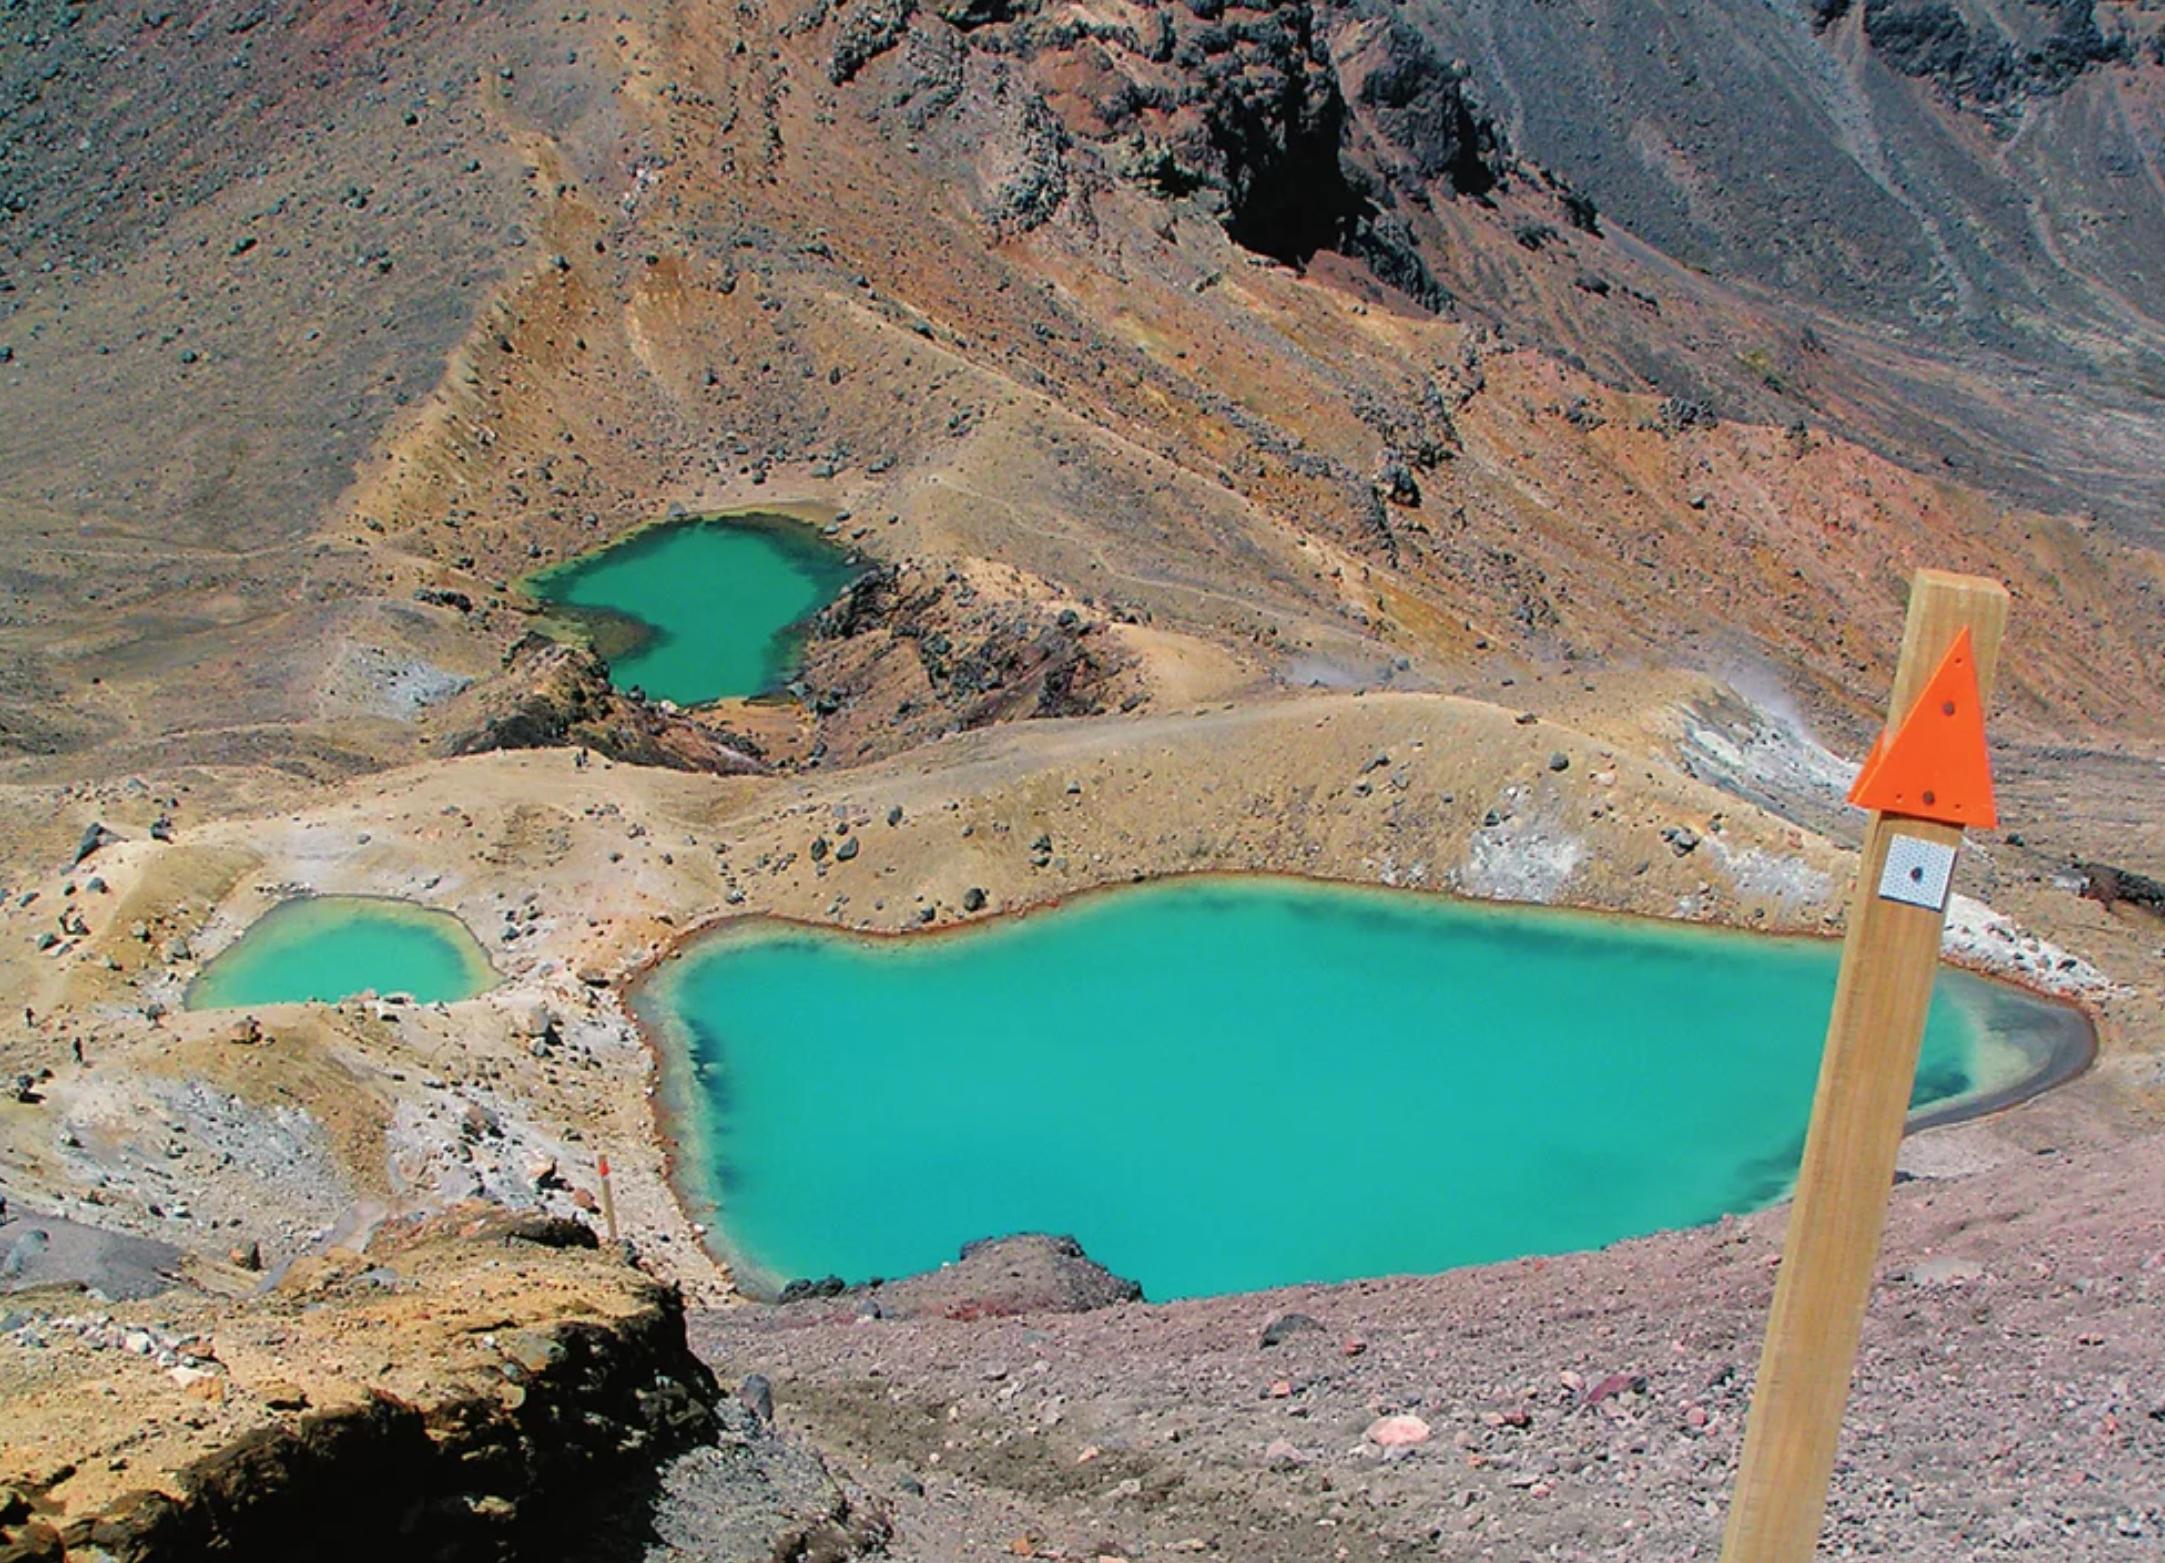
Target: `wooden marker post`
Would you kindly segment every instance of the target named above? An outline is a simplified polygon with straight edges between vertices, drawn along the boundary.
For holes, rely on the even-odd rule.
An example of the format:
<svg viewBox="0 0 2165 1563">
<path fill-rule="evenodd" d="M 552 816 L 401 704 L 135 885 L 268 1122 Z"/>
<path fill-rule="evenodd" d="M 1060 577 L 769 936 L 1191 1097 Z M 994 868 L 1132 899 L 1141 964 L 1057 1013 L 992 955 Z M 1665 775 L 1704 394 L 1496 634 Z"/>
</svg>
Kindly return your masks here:
<svg viewBox="0 0 2165 1563">
<path fill-rule="evenodd" d="M 2008 608 L 2008 594 L 1996 581 L 1926 570 L 1915 576 L 1886 731 L 1869 756 L 1849 798 L 1870 810 L 1823 1058 L 1723 1549 L 1722 1563 L 1806 1563 L 1815 1552 L 1940 950 L 1949 883 L 1964 825 L 1996 824 L 1982 723 L 1983 703 L 1992 686 Z"/>
<path fill-rule="evenodd" d="M 601 1203 L 607 1237 L 612 1246 L 619 1242 L 619 1232 L 608 1157 L 602 1154 L 597 1161 L 597 1169 Z"/>
</svg>

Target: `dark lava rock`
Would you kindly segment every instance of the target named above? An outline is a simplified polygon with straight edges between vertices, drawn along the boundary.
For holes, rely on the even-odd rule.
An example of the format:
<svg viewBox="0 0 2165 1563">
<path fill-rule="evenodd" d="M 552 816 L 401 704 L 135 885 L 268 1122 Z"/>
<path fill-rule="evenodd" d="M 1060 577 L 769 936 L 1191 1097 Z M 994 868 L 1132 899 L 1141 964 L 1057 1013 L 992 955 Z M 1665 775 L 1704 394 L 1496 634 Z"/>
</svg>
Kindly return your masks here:
<svg viewBox="0 0 2165 1563">
<path fill-rule="evenodd" d="M 868 571 L 847 585 L 833 602 L 816 617 L 817 632 L 826 639 L 848 639 L 877 629 L 893 617 L 899 606 L 901 571 L 898 565 L 885 564 Z"/>
<path fill-rule="evenodd" d="M 851 1482 L 836 1477 L 821 1453 L 801 1438 L 780 1436 L 739 1394 L 715 1405 L 720 1436 L 685 1450 L 607 1495 L 611 1510 L 602 1523 L 583 1534 L 558 1534 L 544 1547 L 517 1555 L 557 1559 L 564 1563 L 618 1563 L 667 1557 L 800 1563 L 845 1563 L 851 1559 L 888 1556 L 894 1527 L 881 1505 Z"/>
<path fill-rule="evenodd" d="M 1396 452 L 1387 454 L 1379 468 L 1375 483 L 1378 492 L 1391 503 L 1408 507 L 1418 506 L 1421 501 L 1421 491 L 1411 468 Z"/>
<path fill-rule="evenodd" d="M 2074 864 L 2075 872 L 2082 876 L 2081 896 L 2099 902 L 2108 908 L 2124 903 L 2155 912 L 2165 912 L 2165 883 L 2130 870 L 2096 862 L 2079 861 Z"/>
<path fill-rule="evenodd" d="M 1067 197 L 1069 187 L 1066 154 L 1070 143 L 1067 131 L 1042 97 L 1032 92 L 1015 107 L 1011 133 L 1016 152 L 1011 170 L 992 192 L 987 213 L 997 228 L 1008 233 L 1027 233 L 1047 223 Z"/>
<path fill-rule="evenodd" d="M 969 1243 L 955 1263 L 910 1277 L 850 1289 L 833 1276 L 819 1282 L 793 1282 L 780 1294 L 779 1303 L 794 1309 L 832 1311 L 836 1302 L 875 1296 L 878 1306 L 876 1317 L 887 1321 L 932 1318 L 967 1320 L 1042 1312 L 1075 1313 L 1142 1299 L 1140 1284 L 1117 1276 L 1092 1261 L 1073 1237 L 1042 1234 L 1022 1234 Z M 873 1317 L 851 1306 L 833 1317 Z"/>
<path fill-rule="evenodd" d="M 85 829 L 78 842 L 72 862 L 78 865 L 103 847 L 122 839 L 101 822 L 94 822 Z"/>
<path fill-rule="evenodd" d="M 1934 78 L 1952 90 L 1976 93 L 1979 89 L 1998 90 L 1993 78 L 2005 70 L 2005 59 L 1991 59 L 1991 50 L 1982 49 L 1963 16 L 1944 0 L 1866 0 L 1865 32 L 1876 53 L 1891 67 L 1906 75 Z"/>
<path fill-rule="evenodd" d="M 766 1376 L 754 1373 L 746 1377 L 738 1392 L 738 1400 L 764 1424 L 771 1425 L 774 1419 L 774 1405 L 772 1385 Z"/>
<path fill-rule="evenodd" d="M 1463 81 L 1420 33 L 1394 19 L 1346 66 L 1345 77 L 1352 100 L 1368 113 L 1390 148 L 1405 157 L 1420 182 L 1443 180 L 1459 194 L 1483 195 L 1494 189 L 1505 149 L 1500 129 L 1473 104 Z"/>
<path fill-rule="evenodd" d="M 941 14 L 971 32 L 971 46 L 1020 61 L 1065 104 L 1087 100 L 1086 114 L 1063 107 L 1056 123 L 1101 142 L 1120 175 L 1165 200 L 1199 199 L 1241 247 L 1299 267 L 1330 250 L 1363 262 L 1384 282 L 1432 310 L 1450 304 L 1399 205 L 1427 205 L 1439 195 L 1486 196 L 1509 165 L 1501 132 L 1468 93 L 1463 76 L 1420 31 L 1377 7 L 1290 0 L 1264 7 L 1230 9 L 1220 0 L 1145 0 L 1137 24 L 1024 19 L 994 27 L 1012 0 L 935 0 Z M 1001 226 L 1028 227 L 1058 205 L 1067 181 L 1054 138 L 1025 115 L 1003 131 L 1030 177 L 1010 179 L 993 216 Z M 881 29 L 882 7 L 861 2 L 841 25 L 831 74 L 857 68 L 868 47 L 888 48 L 903 29 Z"/>
<path fill-rule="evenodd" d="M 1294 1335 L 1307 1332 L 1320 1332 L 1324 1326 L 1310 1316 L 1297 1312 L 1290 1312 L 1273 1319 L 1262 1332 L 1260 1345 L 1265 1348 L 1275 1347 Z"/>
<path fill-rule="evenodd" d="M 1012 20 L 1017 8 L 1010 0 L 935 0 L 934 9 L 944 20 L 966 31 L 994 23 Z"/>
<path fill-rule="evenodd" d="M 1191 34 L 1175 57 L 1191 67 L 1210 144 L 1219 156 L 1218 176 L 1227 194 L 1226 231 L 1242 247 L 1301 266 L 1323 249 L 1335 248 L 1372 204 L 1350 184 L 1338 157 L 1347 110 L 1310 7 L 1289 6 L 1272 13 L 1268 22 L 1238 34 L 1216 27 Z"/>
<path fill-rule="evenodd" d="M 510 648 L 503 673 L 457 696 L 445 706 L 439 753 L 462 755 L 506 749 L 579 746 L 622 762 L 713 774 L 761 773 L 765 769 L 752 742 L 621 693 L 609 685 L 607 665 L 592 652 L 532 633 Z"/>
<path fill-rule="evenodd" d="M 796 1279 L 785 1284 L 777 1300 L 784 1305 L 807 1300 L 832 1298 L 843 1295 L 850 1287 L 838 1276 L 831 1275 L 817 1279 Z"/>
<path fill-rule="evenodd" d="M 464 592 L 442 588 L 423 587 L 415 590 L 413 594 L 414 599 L 425 604 L 451 608 L 462 614 L 472 613 L 473 605 L 471 598 Z"/>
<path fill-rule="evenodd" d="M 965 891 L 962 901 L 962 908 L 967 913 L 974 913 L 983 909 L 987 902 L 986 892 L 980 887 L 972 886 Z"/>
<path fill-rule="evenodd" d="M 1184 180 L 1223 191 L 1225 231 L 1241 246 L 1295 265 L 1306 265 L 1319 251 L 1336 250 L 1363 261 L 1382 280 L 1432 310 L 1446 307 L 1451 296 L 1434 278 L 1396 204 L 1401 192 L 1428 198 L 1429 189 L 1480 196 L 1497 185 L 1502 157 L 1501 133 L 1471 102 L 1460 79 L 1421 34 L 1394 19 L 1370 32 L 1345 60 L 1333 59 L 1332 33 L 1346 18 L 1323 7 L 1293 2 L 1273 8 L 1266 20 L 1186 28 L 1172 56 L 1188 77 L 1181 98 L 1201 113 L 1205 135 L 1176 149 Z"/>
<path fill-rule="evenodd" d="M 1663 400 L 1657 414 L 1657 423 L 1664 432 L 1674 433 L 1693 428 L 1712 428 L 1718 424 L 1719 418 L 1712 408 L 1704 402 L 1672 395 Z"/>
<path fill-rule="evenodd" d="M 2096 21 L 2093 0 L 2061 0 L 2045 8 L 2055 13 L 2051 32 L 2026 40 L 2008 36 L 1987 18 L 1974 25 L 1948 0 L 1866 0 L 1863 16 L 1866 36 L 1876 54 L 1901 74 L 1931 79 L 1952 102 L 1990 111 L 2062 92 L 2091 67 L 2131 59 L 2134 47 L 2124 35 L 2107 40 Z"/>
<path fill-rule="evenodd" d="M 842 12 L 828 66 L 829 80 L 838 86 L 853 79 L 869 62 L 893 48 L 901 40 L 916 9 L 915 0 L 863 0 Z"/>
</svg>

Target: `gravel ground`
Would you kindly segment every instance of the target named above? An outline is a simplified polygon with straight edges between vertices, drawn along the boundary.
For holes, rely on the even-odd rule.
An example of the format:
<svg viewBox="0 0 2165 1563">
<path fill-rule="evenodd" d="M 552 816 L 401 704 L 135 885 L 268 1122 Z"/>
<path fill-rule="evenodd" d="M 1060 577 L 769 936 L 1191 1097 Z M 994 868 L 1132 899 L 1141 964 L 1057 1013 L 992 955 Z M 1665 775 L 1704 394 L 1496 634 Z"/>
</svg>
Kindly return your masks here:
<svg viewBox="0 0 2165 1563">
<path fill-rule="evenodd" d="M 934 1313 L 885 1305 L 876 1319 L 860 1297 L 696 1316 L 693 1339 L 728 1383 L 756 1372 L 772 1380 L 778 1430 L 881 1503 L 895 1530 L 890 1553 L 905 1558 L 1218 1556 L 1244 1559 L 1459 1558 L 1713 1558 L 1717 1553 L 1785 1217 L 1782 1210 L 1591 1253 L 1458 1272 L 1164 1305 L 1141 1303 L 996 1318 L 944 1292 Z M 2044 1153 L 1981 1176 L 1898 1186 L 1833 1493 L 1822 1554 L 1836 1557 L 2126 1559 L 2165 1556 L 2165 1136 L 2107 1149 Z"/>
</svg>

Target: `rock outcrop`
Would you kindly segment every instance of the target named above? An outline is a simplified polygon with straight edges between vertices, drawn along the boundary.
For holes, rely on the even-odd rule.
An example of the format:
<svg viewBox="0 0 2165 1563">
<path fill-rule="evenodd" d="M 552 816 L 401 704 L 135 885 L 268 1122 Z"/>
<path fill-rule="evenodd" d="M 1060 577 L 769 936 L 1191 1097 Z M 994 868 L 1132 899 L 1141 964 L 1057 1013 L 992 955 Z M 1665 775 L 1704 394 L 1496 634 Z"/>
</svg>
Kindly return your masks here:
<svg viewBox="0 0 2165 1563">
<path fill-rule="evenodd" d="M 1008 169 L 984 203 L 997 228 L 1020 232 L 1049 220 L 1073 185 L 1064 154 L 1070 146 L 1088 147 L 1097 167 L 1166 199 L 1198 199 L 1217 214 L 1232 240 L 1253 252 L 1301 267 L 1328 250 L 1362 260 L 1384 281 L 1431 308 L 1448 302 L 1397 209 L 1400 202 L 1485 194 L 1503 178 L 1510 161 L 1502 133 L 1422 35 L 1370 0 L 1328 5 L 1306 0 L 1229 7 L 1218 0 L 1167 0 L 1140 7 L 1141 25 L 1046 17 L 991 4 L 919 14 L 896 0 L 862 0 L 834 15 L 830 78 L 849 82 L 891 53 L 882 82 L 918 126 L 942 115 L 975 114 L 976 161 Z"/>
<path fill-rule="evenodd" d="M 902 742 L 1009 720 L 1086 715 L 1104 711 L 1120 702 L 1128 660 L 1111 641 L 1103 621 L 1050 598 L 1044 583 L 1013 577 L 1012 572 L 935 570 L 909 562 L 877 568 L 858 579 L 818 618 L 802 682 L 830 749 L 851 754 L 886 752 Z M 875 733 L 859 721 L 860 710 L 890 710 L 894 717 Z"/>
<path fill-rule="evenodd" d="M 1132 137 L 1148 155 L 1130 160 L 1164 195 L 1208 191 L 1220 205 L 1227 234 L 1245 248 L 1299 266 L 1328 249 L 1364 261 L 1385 281 L 1432 308 L 1448 301 L 1396 211 L 1400 201 L 1487 194 L 1502 178 L 1509 159 L 1502 134 L 1422 36 L 1377 7 L 1291 0 L 1272 6 L 1230 8 L 1195 0 L 1157 12 L 1155 54 L 1114 53 L 1095 116 L 1109 128 Z"/>
<path fill-rule="evenodd" d="M 765 769 L 755 747 L 748 741 L 611 687 L 606 664 L 590 651 L 531 633 L 511 647 L 502 673 L 458 697 L 445 708 L 439 753 L 462 755 L 507 749 L 577 746 L 625 763 L 718 774 L 754 773 Z"/>
<path fill-rule="evenodd" d="M 1948 0 L 1864 0 L 1864 33 L 1876 54 L 1898 73 L 1932 80 L 1951 102 L 2003 118 L 2026 99 L 2062 93 L 2092 67 L 2133 58 L 2133 43 L 2124 33 L 2108 40 L 2096 21 L 2094 0 L 2035 0 L 2013 8 L 2018 20 L 2035 24 L 2028 29 L 2007 30 L 1989 13 L 1972 20 Z"/>
<path fill-rule="evenodd" d="M 1092 1260 L 1073 1236 L 1026 1233 L 971 1242 L 963 1247 L 955 1263 L 902 1279 L 849 1287 L 837 1279 L 792 1281 L 779 1296 L 785 1314 L 794 1321 L 836 1315 L 894 1320 L 934 1318 L 970 1320 L 1043 1313 L 1079 1313 L 1142 1299 L 1142 1287 Z"/>
<path fill-rule="evenodd" d="M 718 1388 L 686 1344 L 681 1296 L 599 1246 L 579 1223 L 477 1205 L 384 1229 L 362 1254 L 340 1250 L 295 1262 L 266 1294 L 243 1302 L 168 1296 L 91 1315 L 47 1303 L 17 1306 L 0 1341 L 0 1375 L 10 1412 L 0 1433 L 1 1558 L 16 1559 L 375 1558 L 402 1552 L 448 1560 L 518 1556 L 589 1507 L 618 1479 L 713 1434 Z"/>
<path fill-rule="evenodd" d="M 663 1462 L 650 1481 L 627 1489 L 587 1540 L 548 1555 L 569 1563 L 624 1563 L 628 1559 L 770 1560 L 774 1563 L 828 1563 L 887 1554 L 894 1526 L 883 1504 L 856 1485 L 838 1476 L 817 1447 L 775 1430 L 772 1420 L 741 1394 L 717 1403 L 718 1435 Z"/>
<path fill-rule="evenodd" d="M 2077 861 L 2072 870 L 2081 880 L 2081 894 L 2110 908 L 2125 904 L 2154 913 L 2165 914 L 2165 882 L 2126 868 L 2093 861 Z"/>
</svg>

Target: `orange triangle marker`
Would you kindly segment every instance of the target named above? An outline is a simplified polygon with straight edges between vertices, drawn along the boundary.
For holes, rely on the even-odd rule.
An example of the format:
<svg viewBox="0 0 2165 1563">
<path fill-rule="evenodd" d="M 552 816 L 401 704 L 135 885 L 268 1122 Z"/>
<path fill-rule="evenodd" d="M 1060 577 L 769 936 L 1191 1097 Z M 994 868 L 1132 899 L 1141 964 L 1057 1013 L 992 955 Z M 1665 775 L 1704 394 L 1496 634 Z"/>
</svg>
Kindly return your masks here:
<svg viewBox="0 0 2165 1563">
<path fill-rule="evenodd" d="M 1847 798 L 1852 804 L 1875 811 L 1962 826 L 1996 826 L 1997 817 L 1971 636 L 1966 628 L 1957 637 L 1918 700 L 1890 737 L 1884 733 L 1876 742 Z"/>
</svg>

